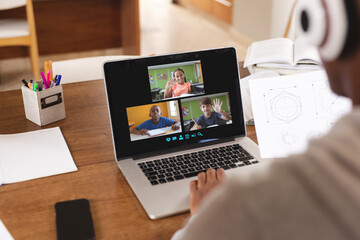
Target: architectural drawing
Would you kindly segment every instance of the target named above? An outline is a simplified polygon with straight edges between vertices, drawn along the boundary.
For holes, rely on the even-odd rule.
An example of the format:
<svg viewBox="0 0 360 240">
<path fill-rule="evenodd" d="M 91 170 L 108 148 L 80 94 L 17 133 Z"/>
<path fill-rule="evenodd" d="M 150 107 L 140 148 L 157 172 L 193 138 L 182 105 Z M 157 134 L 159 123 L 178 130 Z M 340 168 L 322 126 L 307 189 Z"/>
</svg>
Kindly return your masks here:
<svg viewBox="0 0 360 240">
<path fill-rule="evenodd" d="M 289 88 L 271 89 L 267 91 L 264 95 L 264 97 L 268 119 L 268 123 L 273 124 L 280 123 L 284 123 L 288 124 L 291 123 L 302 115 L 302 107 L 300 95 L 298 87 L 296 86 Z"/>
</svg>

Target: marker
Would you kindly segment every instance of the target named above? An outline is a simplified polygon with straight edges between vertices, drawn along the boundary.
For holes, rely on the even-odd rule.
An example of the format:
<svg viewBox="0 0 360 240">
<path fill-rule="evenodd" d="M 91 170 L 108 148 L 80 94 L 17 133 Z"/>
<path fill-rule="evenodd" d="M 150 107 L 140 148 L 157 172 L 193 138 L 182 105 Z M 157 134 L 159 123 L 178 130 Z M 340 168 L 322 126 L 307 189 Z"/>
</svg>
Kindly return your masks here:
<svg viewBox="0 0 360 240">
<path fill-rule="evenodd" d="M 43 80 L 44 84 L 44 89 L 50 88 L 49 87 L 47 81 L 45 77 L 45 76 L 44 72 L 41 72 L 41 76 Z"/>
<path fill-rule="evenodd" d="M 28 86 L 28 82 L 24 79 L 22 81 L 27 88 L 30 88 Z"/>
<path fill-rule="evenodd" d="M 46 79 L 49 86 L 50 84 L 50 78 L 51 72 L 49 69 L 47 73 L 47 78 Z"/>
<path fill-rule="evenodd" d="M 58 86 L 60 83 L 61 77 L 63 76 L 59 75 L 58 74 L 58 79 L 55 86 Z"/>
<path fill-rule="evenodd" d="M 53 80 L 54 83 L 56 84 L 58 76 L 59 75 L 55 75 L 54 79 Z"/>
<path fill-rule="evenodd" d="M 34 83 L 34 86 L 33 87 L 35 92 L 37 92 L 39 87 L 38 88 L 38 83 Z"/>
</svg>

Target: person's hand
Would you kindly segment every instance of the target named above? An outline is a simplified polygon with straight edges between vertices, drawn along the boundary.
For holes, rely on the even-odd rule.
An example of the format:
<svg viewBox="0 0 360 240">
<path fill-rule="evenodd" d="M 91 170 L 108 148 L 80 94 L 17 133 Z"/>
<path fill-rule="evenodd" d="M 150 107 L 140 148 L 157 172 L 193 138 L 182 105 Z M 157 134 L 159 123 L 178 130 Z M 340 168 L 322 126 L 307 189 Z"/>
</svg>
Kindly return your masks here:
<svg viewBox="0 0 360 240">
<path fill-rule="evenodd" d="M 219 101 L 221 100 L 217 98 L 217 99 L 214 100 L 214 103 L 213 108 L 215 112 L 220 113 L 221 113 L 222 109 L 221 107 L 222 107 L 223 102 Z"/>
<path fill-rule="evenodd" d="M 198 180 L 191 181 L 190 184 L 190 211 L 191 215 L 195 214 L 197 211 L 200 204 L 205 197 L 216 187 L 225 179 L 225 173 L 223 169 L 221 168 L 215 170 L 211 168 L 206 171 L 206 173 L 202 172 L 203 173 L 198 174 Z"/>
<path fill-rule="evenodd" d="M 172 78 L 168 80 L 170 81 L 167 82 L 166 88 L 172 88 L 175 84 L 176 81 Z"/>
<path fill-rule="evenodd" d="M 146 129 L 143 129 L 139 130 L 139 133 L 142 135 L 149 135 L 148 132 L 148 130 Z"/>
<path fill-rule="evenodd" d="M 172 130 L 178 130 L 180 127 L 180 122 L 175 122 L 177 123 L 173 123 L 172 126 Z"/>
</svg>

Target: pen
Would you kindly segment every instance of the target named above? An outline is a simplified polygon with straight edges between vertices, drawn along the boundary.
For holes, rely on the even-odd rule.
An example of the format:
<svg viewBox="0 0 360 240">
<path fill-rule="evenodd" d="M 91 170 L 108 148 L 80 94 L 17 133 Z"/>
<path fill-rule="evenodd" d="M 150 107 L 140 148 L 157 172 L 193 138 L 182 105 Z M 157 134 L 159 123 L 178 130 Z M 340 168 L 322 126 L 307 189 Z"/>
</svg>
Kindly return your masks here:
<svg viewBox="0 0 360 240">
<path fill-rule="evenodd" d="M 54 83 L 56 84 L 58 76 L 59 75 L 55 75 L 54 79 L 53 80 Z"/>
<path fill-rule="evenodd" d="M 55 86 L 58 86 L 60 83 L 61 77 L 63 76 L 59 75 L 58 74 L 58 79 Z"/>
<path fill-rule="evenodd" d="M 168 134 L 174 131 L 175 130 L 171 130 L 169 131 L 164 133 L 164 135 Z"/>
<path fill-rule="evenodd" d="M 44 89 L 47 89 L 49 87 L 47 82 L 45 76 L 44 72 L 41 72 L 41 76 L 43 80 L 44 84 Z"/>
<path fill-rule="evenodd" d="M 27 81 L 24 79 L 21 81 L 23 82 L 25 86 L 29 88 L 28 85 Z"/>
</svg>

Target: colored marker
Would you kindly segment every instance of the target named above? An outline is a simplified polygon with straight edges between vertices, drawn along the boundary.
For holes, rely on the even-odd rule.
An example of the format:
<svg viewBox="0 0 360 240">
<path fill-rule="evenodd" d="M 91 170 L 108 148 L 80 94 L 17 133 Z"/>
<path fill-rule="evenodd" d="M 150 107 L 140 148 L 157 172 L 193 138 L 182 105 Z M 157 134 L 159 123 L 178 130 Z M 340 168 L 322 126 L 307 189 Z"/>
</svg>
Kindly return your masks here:
<svg viewBox="0 0 360 240">
<path fill-rule="evenodd" d="M 59 75 L 58 74 L 58 79 L 55 86 L 58 86 L 60 83 L 61 77 L 63 76 Z"/>
<path fill-rule="evenodd" d="M 50 86 L 50 78 L 51 72 L 52 71 L 48 70 L 47 75 L 47 79 L 46 79 L 49 86 Z"/>
<path fill-rule="evenodd" d="M 34 87 L 33 87 L 35 92 L 39 91 L 38 90 L 38 83 L 34 83 Z"/>
<path fill-rule="evenodd" d="M 28 86 L 28 82 L 24 79 L 21 81 L 23 82 L 25 86 L 29 88 Z"/>
<path fill-rule="evenodd" d="M 49 87 L 47 81 L 45 77 L 45 76 L 44 72 L 41 72 L 41 76 L 43 80 L 44 84 L 44 89 L 50 88 Z"/>
</svg>

